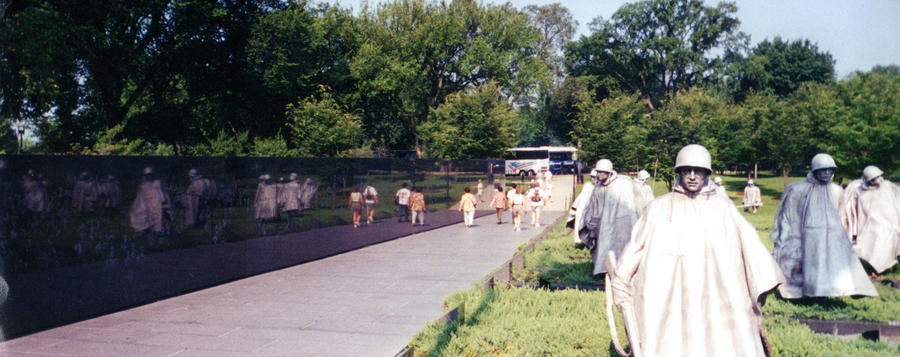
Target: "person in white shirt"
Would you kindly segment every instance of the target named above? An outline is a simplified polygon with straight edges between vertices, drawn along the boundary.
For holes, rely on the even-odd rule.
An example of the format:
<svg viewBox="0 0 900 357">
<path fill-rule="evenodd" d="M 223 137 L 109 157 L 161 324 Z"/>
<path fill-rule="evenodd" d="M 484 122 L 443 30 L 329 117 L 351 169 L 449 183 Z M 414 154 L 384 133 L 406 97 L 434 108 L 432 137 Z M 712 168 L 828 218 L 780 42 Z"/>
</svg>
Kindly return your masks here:
<svg viewBox="0 0 900 357">
<path fill-rule="evenodd" d="M 519 189 L 514 186 L 510 191 L 512 194 L 509 196 L 511 197 L 509 201 L 513 218 L 514 228 L 515 231 L 520 231 L 521 217 L 525 210 L 525 195 L 521 193 Z"/>
<path fill-rule="evenodd" d="M 367 224 L 372 224 L 375 210 L 375 206 L 379 203 L 377 190 L 370 184 L 372 183 L 367 183 L 365 188 L 363 192 L 363 196 L 366 204 L 367 216 Z"/>
<path fill-rule="evenodd" d="M 411 192 L 408 188 L 408 184 L 403 182 L 401 189 L 398 190 L 395 195 L 398 208 L 398 222 L 409 222 L 410 218 L 409 201 L 410 196 Z"/>
<path fill-rule="evenodd" d="M 515 213 L 512 206 L 513 196 L 517 194 L 517 186 L 514 182 L 513 184 L 512 182 L 511 187 L 507 192 L 506 194 L 507 198 L 507 204 L 510 211 L 511 216 L 511 220 L 514 220 L 515 216 Z"/>
<path fill-rule="evenodd" d="M 545 191 L 537 185 L 533 185 L 530 189 L 525 196 L 526 200 L 529 204 L 531 215 L 531 224 L 536 227 L 540 227 L 540 217 L 542 210 L 545 205 L 546 195 Z"/>
</svg>

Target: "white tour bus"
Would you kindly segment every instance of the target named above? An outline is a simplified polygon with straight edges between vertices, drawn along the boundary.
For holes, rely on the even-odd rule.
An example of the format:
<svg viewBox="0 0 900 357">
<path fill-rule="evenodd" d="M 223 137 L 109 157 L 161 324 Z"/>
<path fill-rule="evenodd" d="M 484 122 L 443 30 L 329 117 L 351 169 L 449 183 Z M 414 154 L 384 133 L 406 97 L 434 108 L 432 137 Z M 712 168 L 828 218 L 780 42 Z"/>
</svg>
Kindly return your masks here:
<svg viewBox="0 0 900 357">
<path fill-rule="evenodd" d="M 512 153 L 512 158 L 505 160 L 505 174 L 508 176 L 531 176 L 550 170 L 553 174 L 566 173 L 572 173 L 576 171 L 577 149 L 574 147 L 552 146 L 543 146 L 539 147 L 526 147 L 512 148 L 508 150 Z"/>
</svg>

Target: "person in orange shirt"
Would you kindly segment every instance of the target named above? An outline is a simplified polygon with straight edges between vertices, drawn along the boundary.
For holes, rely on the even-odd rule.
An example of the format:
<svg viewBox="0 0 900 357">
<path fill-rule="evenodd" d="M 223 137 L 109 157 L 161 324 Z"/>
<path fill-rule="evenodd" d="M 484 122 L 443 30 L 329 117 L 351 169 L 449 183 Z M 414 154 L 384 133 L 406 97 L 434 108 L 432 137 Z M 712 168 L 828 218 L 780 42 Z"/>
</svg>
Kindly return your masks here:
<svg viewBox="0 0 900 357">
<path fill-rule="evenodd" d="M 502 186 L 499 184 L 495 184 L 495 192 L 489 206 L 496 208 L 497 218 L 497 224 L 502 224 L 502 212 L 505 210 L 507 203 L 506 195 L 504 194 Z"/>
</svg>

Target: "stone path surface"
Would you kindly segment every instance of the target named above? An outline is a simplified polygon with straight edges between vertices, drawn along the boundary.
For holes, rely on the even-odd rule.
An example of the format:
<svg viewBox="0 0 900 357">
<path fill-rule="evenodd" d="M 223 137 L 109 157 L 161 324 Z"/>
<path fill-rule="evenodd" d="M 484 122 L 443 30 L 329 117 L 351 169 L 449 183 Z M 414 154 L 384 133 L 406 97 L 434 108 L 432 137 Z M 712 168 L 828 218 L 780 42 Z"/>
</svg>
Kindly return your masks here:
<svg viewBox="0 0 900 357">
<path fill-rule="evenodd" d="M 263 274 L 84 321 L 48 330 L 0 343 L 0 356 L 391 356 L 400 351 L 425 324 L 443 315 L 443 299 L 457 290 L 467 289 L 512 256 L 520 245 L 538 234 L 567 211 L 566 203 L 572 200 L 572 176 L 555 176 L 553 201 L 542 216 L 540 229 L 523 223 L 523 231 L 513 232 L 508 211 L 498 226 L 494 214 L 478 218 L 472 229 L 456 224 L 319 260 Z"/>
</svg>

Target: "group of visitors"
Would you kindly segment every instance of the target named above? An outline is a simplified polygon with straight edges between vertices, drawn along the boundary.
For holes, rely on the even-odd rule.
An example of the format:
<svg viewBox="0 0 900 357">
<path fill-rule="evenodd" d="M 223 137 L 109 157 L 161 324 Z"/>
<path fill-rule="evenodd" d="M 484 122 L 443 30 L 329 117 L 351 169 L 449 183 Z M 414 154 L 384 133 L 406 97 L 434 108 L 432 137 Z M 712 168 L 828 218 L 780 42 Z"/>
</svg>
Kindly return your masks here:
<svg viewBox="0 0 900 357">
<path fill-rule="evenodd" d="M 522 216 L 527 213 L 531 213 L 529 223 L 535 227 L 540 227 L 540 216 L 543 209 L 552 199 L 552 187 L 549 174 L 543 178 L 534 180 L 526 191 L 513 182 L 505 192 L 503 184 L 494 184 L 494 194 L 488 205 L 496 211 L 497 224 L 503 224 L 503 212 L 509 209 L 514 231 L 520 231 Z M 475 208 L 474 201 L 464 194 L 460 201 L 460 210 L 464 212 L 467 227 L 471 227 Z"/>
<path fill-rule="evenodd" d="M 427 210 L 424 197 L 422 190 L 416 187 L 410 189 L 408 183 L 403 183 L 400 188 L 395 194 L 395 198 L 396 214 L 398 218 L 398 222 L 411 222 L 412 226 L 424 226 L 425 213 Z M 352 187 L 349 199 L 348 206 L 352 214 L 352 221 L 354 228 L 359 227 L 363 213 L 366 213 L 366 226 L 374 222 L 375 208 L 380 203 L 378 191 L 369 181 L 361 191 L 358 185 Z"/>
<path fill-rule="evenodd" d="M 765 355 L 767 348 L 761 335 L 761 305 L 766 294 L 777 288 L 783 298 L 854 296 L 878 296 L 862 265 L 861 257 L 878 273 L 896 264 L 900 249 L 900 190 L 883 178 L 883 172 L 875 166 L 866 167 L 861 178 L 844 189 L 831 181 L 837 167 L 831 155 L 819 154 L 813 157 L 806 180 L 787 186 L 782 196 L 770 238 L 776 247 L 770 253 L 759 239 L 755 229 L 738 211 L 724 192 L 720 179 L 709 180 L 712 170 L 710 153 L 701 145 L 687 145 L 678 152 L 674 169 L 677 175 L 670 193 L 649 200 L 641 192 L 641 173 L 635 181 L 615 173 L 609 160 L 600 160 L 592 172 L 592 180 L 573 203 L 568 227 L 575 231 L 575 238 L 591 249 L 595 275 L 606 273 L 609 314 L 614 304 L 622 312 L 634 355 Z M 741 207 L 755 214 L 762 203 L 758 187 L 748 180 Z"/>
</svg>

